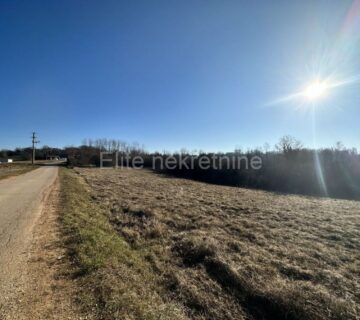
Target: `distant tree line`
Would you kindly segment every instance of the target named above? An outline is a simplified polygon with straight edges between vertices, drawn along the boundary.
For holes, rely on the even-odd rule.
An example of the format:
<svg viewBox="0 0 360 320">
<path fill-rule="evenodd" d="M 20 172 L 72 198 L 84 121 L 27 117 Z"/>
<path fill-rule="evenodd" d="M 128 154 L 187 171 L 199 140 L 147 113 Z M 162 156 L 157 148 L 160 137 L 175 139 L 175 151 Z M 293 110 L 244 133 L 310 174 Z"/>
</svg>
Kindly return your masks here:
<svg viewBox="0 0 360 320">
<path fill-rule="evenodd" d="M 356 149 L 346 149 L 341 143 L 337 143 L 334 147 L 316 150 L 304 148 L 299 141 L 289 136 L 285 136 L 279 141 L 274 150 L 269 150 L 267 146 L 244 152 L 239 149 L 233 153 L 219 154 L 231 157 L 248 158 L 249 160 L 255 156 L 259 156 L 262 160 L 261 169 L 255 170 L 250 167 L 237 169 L 219 169 L 219 162 L 205 171 L 195 162 L 194 170 L 189 170 L 183 167 L 170 170 L 163 170 L 167 173 L 178 177 L 187 178 L 210 183 L 233 186 L 247 187 L 285 193 L 293 193 L 306 195 L 323 196 L 360 200 L 360 155 Z M 198 160 L 203 154 L 211 158 L 212 154 L 200 153 Z"/>
<path fill-rule="evenodd" d="M 247 187 L 280 192 L 319 196 L 326 196 L 360 200 L 360 155 L 356 149 L 345 148 L 339 141 L 334 147 L 315 150 L 306 148 L 297 140 L 290 136 L 284 136 L 273 149 L 267 143 L 261 148 L 243 151 L 238 147 L 234 152 L 222 153 L 207 153 L 195 150 L 190 152 L 183 148 L 180 152 L 170 153 L 165 151 L 149 153 L 145 148 L 137 143 L 129 144 L 121 140 L 107 139 L 85 139 L 80 147 L 66 147 L 62 149 L 46 147 L 37 149 L 37 159 L 44 159 L 48 156 L 55 156 L 66 157 L 70 166 L 91 166 L 98 167 L 100 163 L 100 152 L 118 152 L 120 159 L 119 165 L 126 165 L 120 156 L 125 155 L 132 158 L 140 155 L 144 162 L 144 166 L 169 175 L 222 185 Z M 221 156 L 238 158 L 242 160 L 257 156 L 262 159 L 262 166 L 258 171 L 250 167 L 238 168 L 227 168 L 223 166 L 219 169 L 221 161 L 226 161 Z M 153 157 L 165 159 L 170 156 L 179 159 L 187 156 L 194 161 L 191 170 L 180 166 L 170 169 L 157 167 L 153 168 Z M 0 158 L 11 157 L 17 160 L 31 160 L 31 148 L 18 149 L 0 151 Z M 217 156 L 216 160 L 205 170 L 200 166 L 199 159 L 203 156 L 212 157 Z"/>
</svg>

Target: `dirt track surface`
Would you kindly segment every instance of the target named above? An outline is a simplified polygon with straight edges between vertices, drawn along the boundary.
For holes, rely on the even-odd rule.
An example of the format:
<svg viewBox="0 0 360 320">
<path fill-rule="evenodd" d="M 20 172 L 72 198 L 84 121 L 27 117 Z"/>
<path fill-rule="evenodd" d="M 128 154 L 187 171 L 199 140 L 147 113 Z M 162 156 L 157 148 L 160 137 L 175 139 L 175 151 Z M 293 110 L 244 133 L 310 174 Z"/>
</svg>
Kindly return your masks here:
<svg viewBox="0 0 360 320">
<path fill-rule="evenodd" d="M 25 174 L 0 181 L 0 318 L 5 317 L 4 315 L 10 309 L 16 309 L 18 305 L 21 301 L 18 297 L 24 292 L 24 283 L 26 283 L 27 264 L 30 254 L 30 248 L 33 238 L 33 229 L 41 214 L 44 201 L 48 195 L 56 179 L 58 172 L 58 167 L 43 167 Z"/>
</svg>

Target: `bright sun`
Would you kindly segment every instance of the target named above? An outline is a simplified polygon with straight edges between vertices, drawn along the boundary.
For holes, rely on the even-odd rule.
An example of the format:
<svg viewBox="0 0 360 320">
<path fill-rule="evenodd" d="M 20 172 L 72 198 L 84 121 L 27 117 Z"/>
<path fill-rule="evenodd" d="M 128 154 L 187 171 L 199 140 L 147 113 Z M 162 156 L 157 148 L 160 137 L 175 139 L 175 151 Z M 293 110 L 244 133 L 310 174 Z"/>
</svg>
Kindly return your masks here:
<svg viewBox="0 0 360 320">
<path fill-rule="evenodd" d="M 325 95 L 327 87 L 325 83 L 320 81 L 314 81 L 314 82 L 307 86 L 304 92 L 304 96 L 309 100 L 313 101 L 318 99 Z"/>
<path fill-rule="evenodd" d="M 298 101 L 302 106 L 307 104 L 314 105 L 314 102 L 326 97 L 333 89 L 337 89 L 339 87 L 346 86 L 352 84 L 356 82 L 360 82 L 360 74 L 346 78 L 342 79 L 334 79 L 334 75 L 331 80 L 331 78 L 326 78 L 314 77 L 312 81 L 308 83 L 308 85 L 304 87 L 300 90 L 279 98 L 268 104 L 272 105 L 283 104 L 292 101 Z"/>
</svg>

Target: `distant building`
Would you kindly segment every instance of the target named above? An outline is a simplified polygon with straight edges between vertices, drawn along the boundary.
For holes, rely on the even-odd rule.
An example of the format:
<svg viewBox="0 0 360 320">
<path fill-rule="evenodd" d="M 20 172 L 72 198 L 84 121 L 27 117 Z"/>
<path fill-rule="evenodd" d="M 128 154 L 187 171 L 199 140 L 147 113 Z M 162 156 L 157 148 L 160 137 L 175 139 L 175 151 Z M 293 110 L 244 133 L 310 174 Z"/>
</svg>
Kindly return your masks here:
<svg viewBox="0 0 360 320">
<path fill-rule="evenodd" d="M 10 159 L 0 158 L 0 163 L 13 163 L 13 159 Z"/>
<path fill-rule="evenodd" d="M 53 156 L 46 156 L 46 160 L 53 160 L 57 161 L 60 160 L 60 156 L 55 156 L 57 155 Z"/>
</svg>

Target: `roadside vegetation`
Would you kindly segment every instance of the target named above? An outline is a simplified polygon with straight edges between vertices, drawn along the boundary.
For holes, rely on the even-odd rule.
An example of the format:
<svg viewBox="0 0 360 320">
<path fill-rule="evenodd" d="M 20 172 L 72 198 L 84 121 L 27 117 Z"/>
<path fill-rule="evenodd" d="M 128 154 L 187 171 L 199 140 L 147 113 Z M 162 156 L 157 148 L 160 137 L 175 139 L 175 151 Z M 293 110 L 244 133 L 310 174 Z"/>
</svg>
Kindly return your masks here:
<svg viewBox="0 0 360 320">
<path fill-rule="evenodd" d="M 83 181 L 73 170 L 62 168 L 60 172 L 61 191 L 60 196 L 60 217 L 62 222 L 65 241 L 73 267 L 72 274 L 78 281 L 79 285 L 78 303 L 86 313 L 91 313 L 98 319 L 186 319 L 181 307 L 169 297 L 157 286 L 156 275 L 153 271 L 151 265 L 144 257 L 144 253 L 131 247 L 120 234 L 116 232 L 110 222 L 110 217 L 107 211 L 94 201 L 92 193 Z"/>
<path fill-rule="evenodd" d="M 22 164 L 14 163 L 1 163 L 0 166 L 0 180 L 3 179 L 13 176 L 15 176 L 23 174 L 38 168 L 39 167 L 35 165 L 20 163 Z"/>
<path fill-rule="evenodd" d="M 341 319 L 359 319 L 360 203 L 355 201 L 325 199 L 299 196 L 281 195 L 268 192 L 214 185 L 169 177 L 144 170 L 125 169 L 119 170 L 75 169 L 78 175 L 69 170 L 62 170 L 62 215 L 76 269 L 85 292 L 80 299 L 84 306 L 95 306 L 96 313 L 106 319 Z"/>
</svg>

